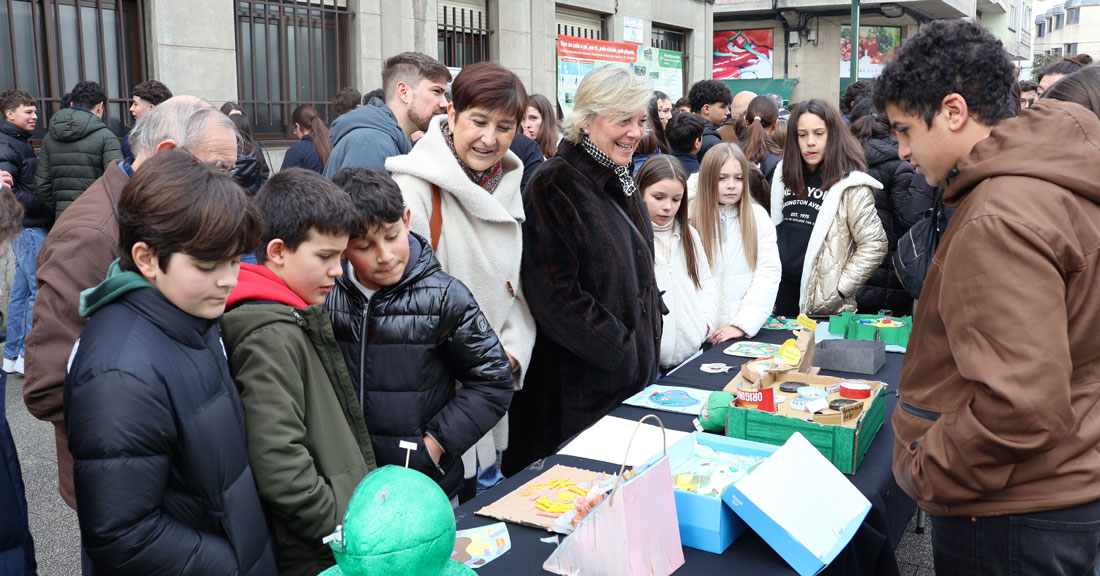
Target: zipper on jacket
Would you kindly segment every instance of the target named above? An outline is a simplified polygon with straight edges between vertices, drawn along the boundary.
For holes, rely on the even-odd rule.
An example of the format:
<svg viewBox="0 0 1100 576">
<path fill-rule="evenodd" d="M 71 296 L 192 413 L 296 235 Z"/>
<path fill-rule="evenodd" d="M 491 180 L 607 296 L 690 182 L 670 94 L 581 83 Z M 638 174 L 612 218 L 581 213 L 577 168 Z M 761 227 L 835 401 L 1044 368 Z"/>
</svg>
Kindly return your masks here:
<svg viewBox="0 0 1100 576">
<path fill-rule="evenodd" d="M 942 413 L 921 409 L 913 406 L 903 401 L 899 400 L 899 404 L 904 411 L 914 416 L 931 421 L 937 421 Z"/>
<path fill-rule="evenodd" d="M 364 382 L 365 360 L 365 349 L 367 337 L 369 314 L 369 300 L 362 311 L 362 332 L 360 338 L 361 348 L 359 370 L 359 380 L 358 384 L 359 390 L 360 407 L 365 419 L 365 386 Z"/>
</svg>

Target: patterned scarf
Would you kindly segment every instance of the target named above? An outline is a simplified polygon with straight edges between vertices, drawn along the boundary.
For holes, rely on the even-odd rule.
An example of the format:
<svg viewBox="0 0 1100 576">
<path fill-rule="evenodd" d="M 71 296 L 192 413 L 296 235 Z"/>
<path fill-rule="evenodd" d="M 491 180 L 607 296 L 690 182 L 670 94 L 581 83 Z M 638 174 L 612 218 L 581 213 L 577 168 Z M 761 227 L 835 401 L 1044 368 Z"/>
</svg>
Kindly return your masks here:
<svg viewBox="0 0 1100 576">
<path fill-rule="evenodd" d="M 448 122 L 444 119 L 440 124 L 440 128 L 444 137 L 444 139 L 452 154 L 466 175 L 471 181 L 491 194 L 495 193 L 496 188 L 500 183 L 503 176 L 502 161 L 498 161 L 495 165 L 480 173 L 475 172 L 468 167 L 458 156 L 454 143 L 453 136 L 450 132 Z"/>
<path fill-rule="evenodd" d="M 629 166 L 617 166 L 612 159 L 604 153 L 589 139 L 587 135 L 582 135 L 581 146 L 601 165 L 613 170 L 621 183 L 624 193 L 628 196 L 632 196 L 637 189 L 636 184 L 632 176 L 631 170 Z"/>
</svg>

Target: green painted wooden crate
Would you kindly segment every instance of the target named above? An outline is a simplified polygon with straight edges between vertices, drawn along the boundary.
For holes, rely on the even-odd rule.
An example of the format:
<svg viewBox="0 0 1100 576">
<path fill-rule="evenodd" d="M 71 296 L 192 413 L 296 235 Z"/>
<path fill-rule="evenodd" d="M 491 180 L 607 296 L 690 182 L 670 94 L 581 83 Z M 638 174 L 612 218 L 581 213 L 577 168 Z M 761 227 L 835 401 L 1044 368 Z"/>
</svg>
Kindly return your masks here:
<svg viewBox="0 0 1100 576">
<path fill-rule="evenodd" d="M 726 436 L 780 446 L 795 432 L 799 432 L 843 473 L 854 475 L 884 422 L 887 388 L 883 386 L 871 404 L 870 408 L 861 414 L 855 428 L 833 425 L 824 425 L 752 409 L 731 407 L 727 415 Z"/>
</svg>

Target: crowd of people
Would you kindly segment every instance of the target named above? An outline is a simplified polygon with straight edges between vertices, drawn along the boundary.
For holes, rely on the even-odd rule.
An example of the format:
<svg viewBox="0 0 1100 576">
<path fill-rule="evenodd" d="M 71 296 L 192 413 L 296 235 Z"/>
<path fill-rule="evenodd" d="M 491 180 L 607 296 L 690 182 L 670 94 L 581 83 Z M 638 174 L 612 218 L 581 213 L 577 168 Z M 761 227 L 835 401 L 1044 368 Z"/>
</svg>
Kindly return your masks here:
<svg viewBox="0 0 1100 576">
<path fill-rule="evenodd" d="M 942 20 L 909 39 L 877 80 L 850 85 L 839 107 L 819 98 L 791 104 L 703 79 L 676 103 L 624 67 L 597 67 L 580 82 L 568 118 L 498 63 L 474 63 L 457 74 L 423 53 L 402 53 L 385 62 L 381 89 L 365 96 L 349 87 L 336 94 L 331 130 L 313 105 L 296 106 L 290 117 L 296 139 L 275 172 L 242 107 L 173 94 L 156 80 L 135 86 L 131 110 L 136 122 L 122 144 L 101 119 L 105 97 L 96 82 L 80 82 L 52 116 L 38 155 L 28 142 L 38 120 L 33 98 L 18 89 L 0 93 L 0 237 L 10 238 L 16 262 L 4 353 L 4 373 L 23 372 L 23 397 L 31 414 L 54 424 L 61 495 L 78 513 L 84 574 L 228 574 L 314 576 L 335 563 L 324 537 L 334 532 L 359 481 L 378 466 L 407 465 L 434 479 L 456 506 L 534 462 L 705 347 L 756 335 L 770 316 L 827 315 L 848 311 L 916 315 L 895 412 L 895 478 L 932 516 L 936 570 L 942 574 L 1060 568 L 1067 573 L 1096 573 L 1100 563 L 1100 351 L 1090 333 L 1100 314 L 1092 287 L 1100 268 L 1100 68 L 1079 57 L 1051 65 L 1037 85 L 1020 82 L 999 41 L 974 22 Z M 18 462 L 6 423 L 0 430 L 0 572 L 33 575 L 35 562 Z M 901 282 L 894 262 L 901 240 L 935 207 L 946 205 L 951 217 L 920 292 Z M 1008 546 L 1023 534 L 1027 550 Z"/>
</svg>

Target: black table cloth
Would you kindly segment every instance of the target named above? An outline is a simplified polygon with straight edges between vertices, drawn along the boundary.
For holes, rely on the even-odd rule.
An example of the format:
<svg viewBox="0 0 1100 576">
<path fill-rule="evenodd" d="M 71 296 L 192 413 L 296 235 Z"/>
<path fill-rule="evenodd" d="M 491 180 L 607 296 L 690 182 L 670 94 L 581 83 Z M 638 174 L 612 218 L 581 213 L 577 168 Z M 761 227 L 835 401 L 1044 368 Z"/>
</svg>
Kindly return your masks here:
<svg viewBox="0 0 1100 576">
<path fill-rule="evenodd" d="M 891 470 L 893 434 L 890 418 L 897 401 L 897 388 L 903 355 L 887 353 L 885 365 L 873 376 L 822 370 L 822 375 L 879 380 L 889 384 L 886 409 L 886 420 L 856 473 L 847 477 L 871 501 L 872 507 L 859 530 L 849 544 L 823 573 L 832 575 L 899 574 L 894 551 L 916 508 L 915 503 L 896 485 Z M 676 574 L 699 574 L 701 570 L 719 570 L 712 573 L 771 574 L 795 574 L 788 564 L 750 529 L 740 536 L 721 556 L 684 546 L 685 564 Z M 455 510 L 459 530 L 496 523 L 495 519 L 475 515 L 476 511 L 512 491 L 555 464 L 560 464 L 609 473 L 618 473 L 618 465 L 580 458 L 555 455 L 535 463 Z M 545 531 L 509 523 L 512 547 L 508 553 L 476 571 L 482 575 L 513 575 L 545 573 L 540 567 L 556 545 L 540 541 L 554 535 Z M 719 362 L 738 366 L 749 359 L 722 354 L 731 341 L 710 349 L 661 380 L 660 384 L 711 390 L 721 390 L 736 372 L 736 368 L 728 374 L 707 374 L 698 369 L 701 364 Z M 667 428 L 693 432 L 693 416 L 666 412 L 656 412 Z M 636 421 L 652 410 L 620 404 L 610 415 Z M 792 331 L 763 330 L 751 340 L 778 343 L 792 337 Z M 807 478 L 807 484 L 812 486 L 812 478 Z"/>
</svg>

